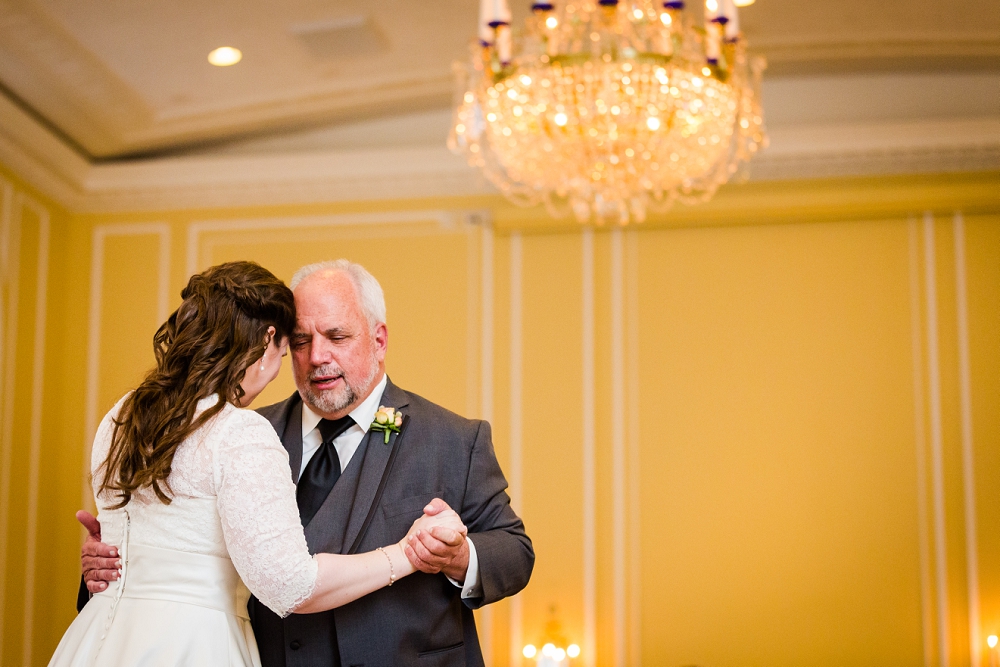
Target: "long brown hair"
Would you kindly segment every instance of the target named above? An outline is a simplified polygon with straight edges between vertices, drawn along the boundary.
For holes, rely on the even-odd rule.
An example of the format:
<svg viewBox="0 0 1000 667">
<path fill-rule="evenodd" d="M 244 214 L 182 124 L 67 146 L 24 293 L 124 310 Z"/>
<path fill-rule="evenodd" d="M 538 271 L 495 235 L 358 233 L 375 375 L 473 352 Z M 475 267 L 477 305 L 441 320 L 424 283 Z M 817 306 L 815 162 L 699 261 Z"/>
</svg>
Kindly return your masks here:
<svg viewBox="0 0 1000 667">
<path fill-rule="evenodd" d="M 171 500 L 168 478 L 176 449 L 190 435 L 222 410 L 226 402 L 238 405 L 245 392 L 240 385 L 248 366 L 263 356 L 269 343 L 267 328 L 273 325 L 277 342 L 291 334 L 296 320 L 291 289 L 257 263 L 241 261 L 221 264 L 191 277 L 181 295 L 183 302 L 153 336 L 156 366 L 124 401 L 115 421 L 108 455 L 102 466 L 103 474 L 100 491 L 112 491 L 120 498 L 116 508 L 125 506 L 136 491 L 150 486 L 160 501 L 168 505 Z M 219 400 L 195 418 L 198 400 L 218 394 Z"/>
</svg>

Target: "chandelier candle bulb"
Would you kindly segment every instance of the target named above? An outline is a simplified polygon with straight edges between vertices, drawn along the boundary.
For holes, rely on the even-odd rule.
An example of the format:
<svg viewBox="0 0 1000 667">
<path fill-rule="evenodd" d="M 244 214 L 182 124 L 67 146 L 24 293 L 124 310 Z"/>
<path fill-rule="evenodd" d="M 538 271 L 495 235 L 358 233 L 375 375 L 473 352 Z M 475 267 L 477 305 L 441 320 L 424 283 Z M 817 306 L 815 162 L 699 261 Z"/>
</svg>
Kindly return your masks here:
<svg viewBox="0 0 1000 667">
<path fill-rule="evenodd" d="M 481 23 L 484 23 L 490 27 L 495 28 L 501 25 L 509 25 L 512 20 L 512 15 L 507 0 L 481 0 Z"/>
<path fill-rule="evenodd" d="M 739 37 L 739 22 L 737 6 L 734 0 L 724 0 L 728 6 L 728 14 L 729 19 L 725 26 L 725 38 L 727 42 L 735 42 Z"/>
<path fill-rule="evenodd" d="M 705 0 L 705 15 L 704 19 L 706 27 L 707 28 L 709 24 L 717 19 L 719 15 L 719 0 Z"/>
</svg>

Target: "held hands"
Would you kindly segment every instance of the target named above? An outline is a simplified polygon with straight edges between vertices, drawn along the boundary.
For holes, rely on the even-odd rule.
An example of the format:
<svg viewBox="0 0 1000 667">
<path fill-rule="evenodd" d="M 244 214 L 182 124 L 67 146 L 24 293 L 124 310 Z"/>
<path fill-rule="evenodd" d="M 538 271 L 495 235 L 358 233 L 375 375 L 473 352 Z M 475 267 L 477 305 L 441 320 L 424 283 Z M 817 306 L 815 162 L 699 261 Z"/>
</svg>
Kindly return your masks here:
<svg viewBox="0 0 1000 667">
<path fill-rule="evenodd" d="M 443 500 L 435 498 L 424 509 L 424 515 L 415 521 L 407 535 L 401 543 L 404 553 L 415 568 L 423 572 L 433 574 L 441 572 L 452 579 L 460 582 L 465 579 L 469 563 L 469 546 L 466 540 L 467 529 L 456 512 L 449 507 Z"/>
<path fill-rule="evenodd" d="M 77 512 L 76 518 L 89 532 L 81 550 L 81 558 L 83 574 L 88 591 L 93 594 L 106 590 L 108 582 L 117 580 L 119 576 L 120 561 L 117 548 L 103 543 L 101 539 L 101 526 L 95 517 L 88 512 L 82 510 Z"/>
</svg>

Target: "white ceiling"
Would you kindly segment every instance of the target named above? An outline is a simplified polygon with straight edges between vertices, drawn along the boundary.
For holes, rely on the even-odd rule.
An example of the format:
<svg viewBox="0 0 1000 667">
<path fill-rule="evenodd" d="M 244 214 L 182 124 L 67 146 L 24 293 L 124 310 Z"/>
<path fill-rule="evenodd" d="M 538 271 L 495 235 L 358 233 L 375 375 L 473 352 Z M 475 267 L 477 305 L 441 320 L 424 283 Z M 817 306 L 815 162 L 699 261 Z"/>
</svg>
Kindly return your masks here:
<svg viewBox="0 0 1000 667">
<path fill-rule="evenodd" d="M 406 141 L 408 122 L 416 128 L 437 124 L 453 95 L 452 61 L 465 58 L 478 13 L 477 0 L 340 0 L 334 2 L 315 0 L 174 0 L 165 3 L 128 0 L 0 0 L 0 84 L 6 93 L 89 158 L 111 158 L 194 146 L 251 134 L 259 137 L 296 128 L 324 126 L 331 133 L 377 117 L 407 116 L 414 120 L 391 125 L 401 141 Z M 740 14 L 751 47 L 769 57 L 769 78 L 875 72 L 1000 70 L 1000 4 L 995 0 L 841 0 L 834 2 L 795 0 L 759 0 Z M 206 63 L 207 52 L 223 44 L 243 49 L 244 61 L 232 67 L 218 69 Z M 514 1 L 515 22 L 527 14 L 528 1 Z"/>
</svg>

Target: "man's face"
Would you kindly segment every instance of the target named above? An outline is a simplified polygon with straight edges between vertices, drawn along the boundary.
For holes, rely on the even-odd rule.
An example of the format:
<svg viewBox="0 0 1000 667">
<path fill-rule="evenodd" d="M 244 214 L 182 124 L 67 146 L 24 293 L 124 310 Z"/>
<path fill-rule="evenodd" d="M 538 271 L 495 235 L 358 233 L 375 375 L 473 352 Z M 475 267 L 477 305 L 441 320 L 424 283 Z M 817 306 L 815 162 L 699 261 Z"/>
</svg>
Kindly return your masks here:
<svg viewBox="0 0 1000 667">
<path fill-rule="evenodd" d="M 384 324 L 379 324 L 373 334 L 361 308 L 351 279 L 344 271 L 326 270 L 312 274 L 297 286 L 294 293 L 297 316 L 296 327 L 289 342 L 296 385 L 303 400 L 324 418 L 335 419 L 346 415 L 368 396 L 384 372 L 384 360 L 388 334 Z"/>
</svg>

